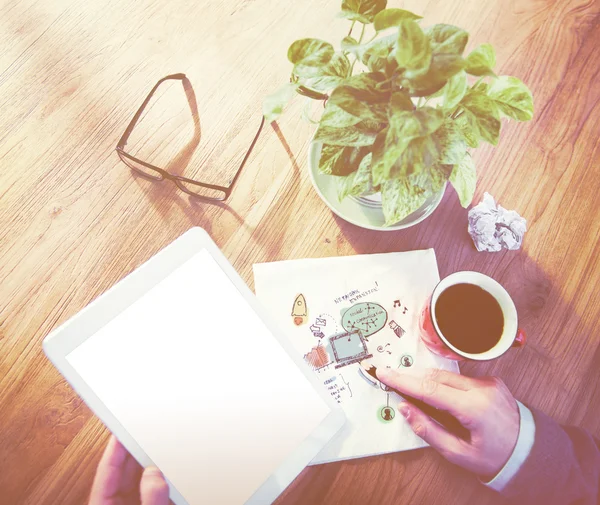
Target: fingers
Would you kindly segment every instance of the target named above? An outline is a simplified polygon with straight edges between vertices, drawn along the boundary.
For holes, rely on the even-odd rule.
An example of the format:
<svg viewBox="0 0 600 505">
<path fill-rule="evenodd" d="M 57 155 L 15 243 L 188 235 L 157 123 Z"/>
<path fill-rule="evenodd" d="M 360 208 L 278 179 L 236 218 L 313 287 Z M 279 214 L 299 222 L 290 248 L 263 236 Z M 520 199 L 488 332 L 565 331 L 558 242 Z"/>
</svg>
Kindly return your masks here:
<svg viewBox="0 0 600 505">
<path fill-rule="evenodd" d="M 387 385 L 398 391 L 423 401 L 434 407 L 448 411 L 458 416 L 462 417 L 469 412 L 469 404 L 465 396 L 465 392 L 437 381 L 437 372 L 430 372 L 423 377 L 416 377 L 412 375 L 385 368 L 377 368 L 377 374 L 378 378 Z"/>
<path fill-rule="evenodd" d="M 127 493 L 138 489 L 143 469 L 142 467 L 133 456 L 129 455 L 128 456 L 122 471 L 121 493 Z"/>
<path fill-rule="evenodd" d="M 431 379 L 459 390 L 467 391 L 476 386 L 474 379 L 460 374 L 441 369 L 432 368 L 426 370 L 426 375 Z"/>
<path fill-rule="evenodd" d="M 128 453 L 113 435 L 110 439 L 99 463 L 94 480 L 90 497 L 90 505 L 94 505 L 101 503 L 105 500 L 114 496 L 119 493 L 122 480 L 122 471 L 127 460 Z"/>
<path fill-rule="evenodd" d="M 148 467 L 143 472 L 140 484 L 140 489 L 141 505 L 169 505 L 169 487 L 163 475 L 157 467 Z"/>
<path fill-rule="evenodd" d="M 127 451 L 114 435 L 111 436 L 99 464 L 99 468 L 121 468 L 125 463 L 127 459 L 128 453 Z"/>
<path fill-rule="evenodd" d="M 414 433 L 425 441 L 447 459 L 453 462 L 454 456 L 460 455 L 463 442 L 456 436 L 448 432 L 419 409 L 413 405 L 404 402 L 399 405 L 399 411 L 407 420 Z"/>
</svg>

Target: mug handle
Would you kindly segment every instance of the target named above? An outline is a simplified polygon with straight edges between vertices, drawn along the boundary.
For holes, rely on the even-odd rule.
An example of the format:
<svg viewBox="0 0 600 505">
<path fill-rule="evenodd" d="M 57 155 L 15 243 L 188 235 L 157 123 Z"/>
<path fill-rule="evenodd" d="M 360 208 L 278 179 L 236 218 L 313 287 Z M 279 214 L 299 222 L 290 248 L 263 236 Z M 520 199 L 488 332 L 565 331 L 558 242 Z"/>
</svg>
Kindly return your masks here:
<svg viewBox="0 0 600 505">
<path fill-rule="evenodd" d="M 525 346 L 527 338 L 526 333 L 523 329 L 519 328 L 516 335 L 515 339 L 512 344 L 512 347 L 519 348 L 521 348 Z"/>
</svg>

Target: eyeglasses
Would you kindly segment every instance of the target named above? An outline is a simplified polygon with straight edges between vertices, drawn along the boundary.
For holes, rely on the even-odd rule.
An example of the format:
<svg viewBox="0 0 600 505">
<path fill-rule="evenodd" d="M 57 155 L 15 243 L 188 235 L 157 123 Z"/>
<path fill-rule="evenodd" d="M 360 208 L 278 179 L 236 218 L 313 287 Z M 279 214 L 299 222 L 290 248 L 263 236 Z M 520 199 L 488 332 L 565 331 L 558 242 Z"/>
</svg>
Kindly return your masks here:
<svg viewBox="0 0 600 505">
<path fill-rule="evenodd" d="M 191 108 L 194 119 L 199 126 L 196 100 L 189 80 L 182 72 L 164 77 L 157 82 L 138 109 L 116 146 L 116 150 L 121 160 L 136 173 L 150 180 L 158 182 L 165 180 L 171 180 L 181 190 L 191 196 L 202 200 L 213 201 L 224 201 L 229 197 L 238 178 L 257 141 L 266 120 L 262 115 L 260 125 L 239 167 L 227 186 L 223 186 L 205 183 L 174 174 L 137 158 L 124 150 L 131 134 L 145 109 L 158 88 L 164 82 L 170 80 L 177 80 L 182 81 Z"/>
</svg>

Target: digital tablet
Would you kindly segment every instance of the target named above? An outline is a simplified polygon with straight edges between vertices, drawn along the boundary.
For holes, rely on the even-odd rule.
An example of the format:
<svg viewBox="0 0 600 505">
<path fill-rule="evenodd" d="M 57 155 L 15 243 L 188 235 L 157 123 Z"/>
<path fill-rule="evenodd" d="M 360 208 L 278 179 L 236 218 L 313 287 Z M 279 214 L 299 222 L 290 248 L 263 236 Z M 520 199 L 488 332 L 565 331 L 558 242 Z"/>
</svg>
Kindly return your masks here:
<svg viewBox="0 0 600 505">
<path fill-rule="evenodd" d="M 295 358 L 292 350 L 255 297 L 204 230 L 192 228 L 44 339 L 44 352 L 82 398 L 142 466 L 155 465 L 163 472 L 170 486 L 170 497 L 176 505 L 210 505 L 269 504 L 283 491 L 344 424 L 344 415 L 303 360 Z"/>
</svg>

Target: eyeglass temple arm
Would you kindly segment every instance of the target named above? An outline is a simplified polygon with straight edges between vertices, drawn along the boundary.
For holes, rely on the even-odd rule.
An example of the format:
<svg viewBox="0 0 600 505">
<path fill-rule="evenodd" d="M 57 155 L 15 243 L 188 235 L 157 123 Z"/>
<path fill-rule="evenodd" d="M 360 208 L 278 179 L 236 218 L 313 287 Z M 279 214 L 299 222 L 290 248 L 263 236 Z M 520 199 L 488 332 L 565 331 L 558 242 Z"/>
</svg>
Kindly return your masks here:
<svg viewBox="0 0 600 505">
<path fill-rule="evenodd" d="M 154 86 L 147 96 L 142 104 L 130 122 L 127 128 L 121 137 L 117 145 L 117 149 L 123 149 L 127 143 L 129 137 L 140 117 L 158 87 L 166 80 L 181 80 L 188 79 L 184 73 L 175 73 L 177 74 L 172 74 L 160 79 Z"/>
</svg>

